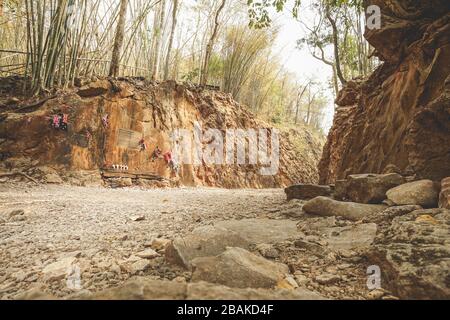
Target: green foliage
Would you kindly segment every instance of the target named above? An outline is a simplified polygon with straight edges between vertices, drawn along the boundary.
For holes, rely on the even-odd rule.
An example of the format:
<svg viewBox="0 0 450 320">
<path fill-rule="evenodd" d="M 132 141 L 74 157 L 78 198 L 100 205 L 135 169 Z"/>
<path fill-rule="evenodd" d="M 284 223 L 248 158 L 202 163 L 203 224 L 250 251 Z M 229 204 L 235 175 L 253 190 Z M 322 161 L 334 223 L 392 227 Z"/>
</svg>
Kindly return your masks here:
<svg viewBox="0 0 450 320">
<path fill-rule="evenodd" d="M 194 80 L 198 78 L 199 74 L 199 68 L 195 68 L 197 69 L 192 70 L 185 74 L 181 76 L 181 79 L 185 82 L 194 82 Z"/>
<path fill-rule="evenodd" d="M 274 8 L 278 12 L 283 11 L 288 1 L 286 0 L 248 0 L 247 4 L 248 6 L 248 14 L 250 19 L 249 26 L 253 28 L 259 29 L 268 27 L 271 25 L 272 21 L 270 17 L 269 10 L 270 8 Z M 291 10 L 293 17 L 297 18 L 299 9 L 301 4 L 301 0 L 293 0 L 293 6 Z"/>
<path fill-rule="evenodd" d="M 248 9 L 248 13 L 250 21 L 249 26 L 252 28 L 265 28 L 270 26 L 272 22 L 269 11 L 271 7 L 277 11 L 275 12 L 280 12 L 284 10 L 289 0 L 247 0 Z M 321 0 L 323 5 L 328 5 L 332 8 L 350 7 L 355 8 L 363 8 L 363 0 Z M 299 18 L 299 11 L 301 4 L 301 0 L 292 0 L 292 6 L 290 10 L 294 18 Z"/>
</svg>

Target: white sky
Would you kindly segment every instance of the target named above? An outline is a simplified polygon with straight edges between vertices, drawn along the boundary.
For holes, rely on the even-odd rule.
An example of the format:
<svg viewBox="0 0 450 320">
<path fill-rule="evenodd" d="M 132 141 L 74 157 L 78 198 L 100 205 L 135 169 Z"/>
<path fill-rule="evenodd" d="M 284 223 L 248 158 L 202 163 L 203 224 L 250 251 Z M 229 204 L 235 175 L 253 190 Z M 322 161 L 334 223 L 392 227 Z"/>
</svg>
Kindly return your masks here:
<svg viewBox="0 0 450 320">
<path fill-rule="evenodd" d="M 320 83 L 320 85 L 325 91 L 325 95 L 328 99 L 328 106 L 326 109 L 326 117 L 325 122 L 322 126 L 326 134 L 332 125 L 334 112 L 333 91 L 329 86 L 329 82 L 331 78 L 331 71 L 330 67 L 312 57 L 309 51 L 305 46 L 301 50 L 297 48 L 297 41 L 307 35 L 302 24 L 294 19 L 290 10 L 293 0 L 289 0 L 283 13 L 276 13 L 275 10 L 271 10 L 271 17 L 275 25 L 280 26 L 279 34 L 274 51 L 277 55 L 281 57 L 285 69 L 296 75 L 300 84 L 304 83 L 306 79 L 313 77 L 315 81 Z M 314 11 L 310 9 L 310 5 L 315 0 L 302 0 L 301 8 L 299 11 L 299 18 L 306 23 L 314 21 L 315 15 Z M 197 0 L 183 0 L 184 4 L 189 6 L 195 4 Z M 245 4 L 248 0 L 231 0 L 234 1 L 240 1 Z M 186 19 L 191 18 L 188 13 Z"/>
<path fill-rule="evenodd" d="M 323 126 L 326 134 L 331 127 L 334 114 L 333 92 L 329 85 L 332 73 L 330 66 L 326 65 L 322 62 L 312 57 L 308 49 L 305 45 L 301 50 L 297 48 L 297 40 L 306 36 L 306 32 L 300 22 L 296 21 L 292 16 L 290 10 L 286 10 L 282 13 L 275 15 L 273 21 L 281 27 L 277 41 L 277 51 L 283 50 L 281 55 L 285 64 L 285 68 L 297 76 L 300 82 L 310 77 L 314 77 L 326 91 L 326 96 L 328 99 L 328 106 L 326 112 L 326 118 Z M 309 9 L 310 0 L 303 0 L 301 9 L 299 11 L 299 19 L 305 22 L 315 20 L 314 12 Z"/>
</svg>

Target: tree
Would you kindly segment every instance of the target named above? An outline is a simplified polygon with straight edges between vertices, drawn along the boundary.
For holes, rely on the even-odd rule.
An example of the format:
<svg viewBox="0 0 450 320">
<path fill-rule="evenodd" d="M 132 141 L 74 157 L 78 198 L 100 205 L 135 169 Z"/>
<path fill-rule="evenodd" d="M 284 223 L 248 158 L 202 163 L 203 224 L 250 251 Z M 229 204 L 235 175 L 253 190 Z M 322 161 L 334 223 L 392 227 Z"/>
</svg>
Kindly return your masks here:
<svg viewBox="0 0 450 320">
<path fill-rule="evenodd" d="M 296 106 L 295 121 L 294 119 L 295 124 L 297 124 L 299 116 L 301 100 L 306 91 L 307 88 L 310 87 L 311 81 L 311 79 L 301 90 L 300 87 L 298 91 L 297 92 L 296 102 Z"/>
<path fill-rule="evenodd" d="M 339 49 L 338 30 L 336 22 L 331 13 L 330 5 L 327 2 L 325 5 L 325 14 L 332 27 L 332 35 L 333 41 L 334 55 L 335 65 L 337 77 L 338 77 L 342 85 L 346 85 L 347 81 L 344 77 L 342 72 L 340 56 Z"/>
<path fill-rule="evenodd" d="M 119 73 L 120 62 L 122 46 L 123 46 L 125 28 L 126 16 L 127 12 L 128 0 L 121 0 L 120 5 L 119 17 L 116 32 L 111 61 L 109 76 L 113 77 L 117 77 Z"/>
<path fill-rule="evenodd" d="M 276 32 L 271 34 L 265 30 L 253 30 L 244 25 L 237 25 L 229 28 L 226 33 L 222 51 L 224 63 L 223 82 L 223 91 L 232 93 L 235 98 L 238 98 L 242 88 L 248 79 L 250 73 L 253 69 L 255 63 L 262 54 L 273 45 Z"/>
<path fill-rule="evenodd" d="M 165 12 L 165 0 L 160 0 L 159 11 L 155 11 L 154 28 L 153 33 L 154 31 L 152 54 L 153 52 L 153 59 L 151 65 L 152 70 L 151 77 L 152 80 L 156 80 L 158 78 L 160 62 L 161 44 L 163 30 L 164 26 Z"/>
<path fill-rule="evenodd" d="M 220 14 L 224 8 L 226 3 L 226 0 L 222 0 L 222 1 L 215 15 L 214 26 L 213 31 L 210 38 L 206 48 L 205 56 L 201 72 L 200 85 L 206 85 L 208 80 L 208 73 L 209 65 L 213 48 L 213 47 L 215 43 L 218 32 L 219 26 L 220 25 L 219 18 Z"/>
<path fill-rule="evenodd" d="M 164 80 L 167 80 L 169 77 L 169 68 L 173 43 L 176 28 L 177 24 L 177 18 L 178 0 L 173 0 L 172 17 L 172 24 L 167 51 L 165 64 L 164 71 Z"/>
</svg>

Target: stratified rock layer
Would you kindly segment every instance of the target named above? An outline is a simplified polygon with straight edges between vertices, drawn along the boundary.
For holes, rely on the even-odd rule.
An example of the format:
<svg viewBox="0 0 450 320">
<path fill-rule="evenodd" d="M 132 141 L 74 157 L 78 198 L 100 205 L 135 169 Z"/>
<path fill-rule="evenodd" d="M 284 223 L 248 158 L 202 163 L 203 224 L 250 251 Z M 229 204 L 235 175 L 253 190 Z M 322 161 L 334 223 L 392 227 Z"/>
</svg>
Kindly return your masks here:
<svg viewBox="0 0 450 320">
<path fill-rule="evenodd" d="M 321 183 L 329 183 L 346 178 L 349 174 L 368 173 L 381 173 L 393 164 L 403 172 L 438 181 L 450 175 L 450 40 L 450 2 L 446 0 L 428 1 L 424 0 L 416 1 L 396 0 L 392 1 L 368 0 L 365 5 L 379 5 L 382 13 L 382 29 L 367 30 L 366 38 L 376 49 L 375 54 L 385 61 L 366 82 L 351 81 L 339 95 L 333 128 L 330 133 L 319 168 Z"/>
<path fill-rule="evenodd" d="M 450 216 L 450 211 L 445 209 L 430 209 L 428 210 L 417 210 L 410 213 L 393 219 L 392 223 L 378 234 L 374 245 L 367 252 L 370 264 L 380 266 L 383 288 L 388 289 L 401 299 L 450 299 L 449 281 L 450 277 L 450 229 L 448 223 Z"/>
<path fill-rule="evenodd" d="M 279 170 L 266 175 L 262 174 L 261 169 L 267 166 L 260 163 L 243 165 L 232 164 L 228 165 L 214 165 L 203 162 L 194 163 L 194 150 L 183 150 L 183 155 L 190 153 L 192 160 L 180 162 L 177 179 L 161 155 L 169 151 L 175 152 L 176 147 L 171 136 L 178 129 L 186 130 L 190 135 L 194 147 L 194 124 L 198 123 L 205 134 L 208 129 L 218 129 L 226 141 L 226 129 L 264 129 L 273 130 L 269 124 L 259 120 L 245 107 L 233 100 L 230 94 L 182 85 L 172 81 L 159 84 L 132 78 L 119 80 L 106 79 L 89 82 L 81 88 L 73 88 L 40 101 L 20 100 L 17 105 L 0 110 L 0 171 L 20 170 L 45 183 L 56 183 L 87 184 L 84 179 L 81 183 L 73 173 L 96 172 L 98 179 L 100 175 L 99 169 L 111 169 L 103 172 L 103 176 L 112 187 L 121 187 L 135 185 L 153 187 L 170 186 L 169 180 L 177 185 L 239 188 L 284 187 L 293 183 L 315 183 L 318 179 L 317 163 L 320 157 L 321 141 L 306 130 L 294 130 L 280 133 L 280 149 Z M 0 78 L 0 105 L 4 97 L 14 96 L 14 84 Z M 51 125 L 54 115 L 67 114 L 68 130 L 55 129 Z M 203 148 L 213 141 L 205 135 L 201 142 Z M 153 152 L 158 146 L 162 153 L 159 158 L 154 159 Z M 142 149 L 141 139 L 145 142 L 146 148 Z M 114 165 L 122 166 L 117 170 L 112 170 Z M 9 89 L 4 89 L 2 83 L 6 84 Z"/>
</svg>

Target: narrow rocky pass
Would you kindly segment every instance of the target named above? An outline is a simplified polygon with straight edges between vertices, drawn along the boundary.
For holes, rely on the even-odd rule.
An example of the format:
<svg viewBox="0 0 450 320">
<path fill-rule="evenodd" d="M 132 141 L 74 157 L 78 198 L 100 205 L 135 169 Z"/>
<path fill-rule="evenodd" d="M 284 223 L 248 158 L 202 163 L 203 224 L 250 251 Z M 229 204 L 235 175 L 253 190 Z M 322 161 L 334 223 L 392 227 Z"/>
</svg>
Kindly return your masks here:
<svg viewBox="0 0 450 320">
<path fill-rule="evenodd" d="M 189 188 L 156 190 L 124 189 L 114 189 L 47 185 L 37 187 L 25 184 L 1 185 L 0 200 L 2 214 L 0 222 L 0 295 L 2 299 L 15 299 L 35 291 L 63 298 L 89 297 L 93 293 L 112 287 L 118 287 L 131 278 L 142 276 L 149 280 L 165 280 L 177 283 L 190 282 L 193 275 L 188 269 L 167 261 L 163 250 L 168 242 L 181 236 L 186 237 L 185 246 L 175 248 L 183 252 L 196 244 L 190 232 L 200 227 L 213 228 L 229 228 L 225 234 L 212 230 L 200 233 L 206 246 L 220 239 L 224 244 L 234 238 L 236 248 L 240 246 L 271 262 L 283 263 L 288 266 L 274 286 L 294 291 L 299 286 L 305 289 L 305 298 L 366 298 L 367 265 L 349 243 L 356 240 L 355 247 L 371 240 L 357 238 L 370 236 L 357 227 L 354 234 L 348 234 L 341 249 L 332 250 L 327 248 L 326 239 L 310 234 L 314 226 L 320 229 L 353 226 L 352 222 L 329 218 L 318 218 L 301 214 L 301 201 L 287 202 L 283 189 L 253 190 L 193 189 Z M 264 281 L 274 278 L 270 264 L 264 277 L 248 287 L 273 287 Z M 68 284 L 70 266 L 80 272 L 80 283 L 74 288 Z M 216 279 L 220 284 L 233 286 L 235 277 L 228 279 Z M 252 239 L 240 242 L 236 240 L 236 234 Z M 194 276 L 202 280 L 202 275 L 194 271 Z"/>
</svg>

